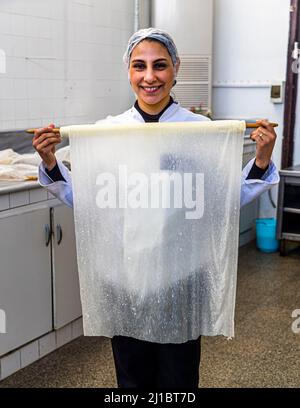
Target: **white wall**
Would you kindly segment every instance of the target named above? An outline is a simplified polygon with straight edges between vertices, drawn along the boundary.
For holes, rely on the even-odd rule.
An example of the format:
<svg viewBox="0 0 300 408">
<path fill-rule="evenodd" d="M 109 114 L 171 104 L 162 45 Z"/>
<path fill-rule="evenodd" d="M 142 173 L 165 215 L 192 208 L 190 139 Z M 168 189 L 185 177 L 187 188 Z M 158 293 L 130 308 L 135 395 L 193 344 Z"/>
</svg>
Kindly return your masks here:
<svg viewBox="0 0 300 408">
<path fill-rule="evenodd" d="M 213 0 L 152 0 L 152 22 L 153 26 L 163 29 L 170 33 L 174 40 L 178 49 L 179 55 L 184 54 L 211 55 L 212 43 L 212 33 L 213 9 Z"/>
<path fill-rule="evenodd" d="M 266 118 L 280 124 L 277 130 L 278 137 L 273 156 L 275 162 L 280 168 L 284 109 L 283 104 L 277 105 L 270 102 L 270 81 L 275 80 L 285 80 L 288 41 L 290 0 L 215 0 L 214 27 L 213 92 L 213 113 L 215 118 Z"/>
<path fill-rule="evenodd" d="M 121 60 L 128 40 L 134 29 L 134 0 L 0 0 L 0 48 L 6 52 L 7 74 L 0 74 L 0 130 L 13 130 L 39 126 L 53 122 L 57 125 L 85 123 L 93 122 L 110 114 L 116 114 L 128 108 L 134 99 L 129 85 L 125 68 Z"/>
</svg>

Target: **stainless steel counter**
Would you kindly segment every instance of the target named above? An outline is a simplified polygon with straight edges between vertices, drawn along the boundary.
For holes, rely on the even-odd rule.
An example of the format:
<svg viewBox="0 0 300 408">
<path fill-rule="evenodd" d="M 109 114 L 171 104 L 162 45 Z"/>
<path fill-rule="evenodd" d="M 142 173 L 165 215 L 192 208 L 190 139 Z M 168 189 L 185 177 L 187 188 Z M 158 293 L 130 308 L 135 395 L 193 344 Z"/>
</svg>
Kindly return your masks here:
<svg viewBox="0 0 300 408">
<path fill-rule="evenodd" d="M 0 181 L 0 195 L 16 192 L 32 189 L 41 187 L 38 182 L 39 181 Z"/>
<path fill-rule="evenodd" d="M 298 164 L 279 171 L 280 175 L 289 176 L 287 175 L 292 175 L 294 177 L 300 177 L 300 164 Z"/>
<path fill-rule="evenodd" d="M 33 204 L 44 202 L 49 200 L 53 200 L 55 197 L 44 188 L 40 186 L 37 181 L 0 181 L 0 218 L 4 216 L 6 212 L 19 207 L 23 207 Z"/>
</svg>

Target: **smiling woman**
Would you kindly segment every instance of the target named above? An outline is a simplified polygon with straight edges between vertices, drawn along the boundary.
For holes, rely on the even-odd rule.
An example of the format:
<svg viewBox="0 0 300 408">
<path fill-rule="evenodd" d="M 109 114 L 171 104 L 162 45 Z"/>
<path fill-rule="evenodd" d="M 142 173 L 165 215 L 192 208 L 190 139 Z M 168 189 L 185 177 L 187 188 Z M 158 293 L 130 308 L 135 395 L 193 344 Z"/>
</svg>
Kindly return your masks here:
<svg viewBox="0 0 300 408">
<path fill-rule="evenodd" d="M 177 48 L 172 38 L 165 31 L 150 28 L 139 31 L 133 34 L 128 43 L 127 49 L 123 57 L 124 62 L 126 63 L 129 69 L 128 74 L 132 88 L 136 95 L 139 107 L 147 113 L 154 115 L 160 113 L 168 104 L 170 100 L 170 93 L 171 89 L 176 83 L 176 78 L 180 64 Z"/>
<path fill-rule="evenodd" d="M 129 75 L 131 85 L 137 97 L 138 103 L 141 109 L 150 114 L 157 114 L 166 107 L 170 100 L 170 93 L 171 89 L 174 85 L 175 79 L 180 65 L 179 58 L 174 67 L 170 54 L 162 43 L 155 40 L 144 40 L 136 46 L 132 53 L 130 62 Z"/>
<path fill-rule="evenodd" d="M 164 313 L 162 320 L 153 319 L 154 314 L 143 298 L 138 311 L 146 321 L 153 320 L 154 330 L 169 334 L 168 323 L 174 324 L 175 319 L 179 319 L 182 329 L 176 325 L 181 340 L 180 344 L 172 335 L 170 343 L 146 341 L 147 331 L 144 326 L 139 328 L 141 335 L 133 334 L 137 324 L 137 318 L 124 318 L 114 319 L 112 308 L 105 308 L 109 316 L 109 320 L 117 327 L 112 336 L 112 345 L 118 383 L 119 387 L 183 387 L 198 388 L 199 370 L 202 330 L 191 333 L 191 328 L 195 322 L 201 321 L 200 313 L 186 313 L 181 309 L 172 308 L 167 296 L 194 305 L 190 292 L 191 288 L 198 287 L 203 291 L 203 298 L 207 297 L 200 280 L 195 286 L 185 280 L 176 293 L 173 287 L 168 295 L 164 293 L 165 309 L 159 301 L 156 306 Z M 114 117 L 109 116 L 105 121 L 108 125 L 153 122 L 191 122 L 208 121 L 208 118 L 191 112 L 185 109 L 172 99 L 170 92 L 175 83 L 180 61 L 176 47 L 169 34 L 159 29 L 150 28 L 136 32 L 130 39 L 123 59 L 128 69 L 128 77 L 137 99 L 133 107 L 121 114 Z M 257 143 L 256 159 L 248 163 L 243 172 L 241 179 L 241 204 L 247 204 L 278 182 L 279 178 L 275 165 L 270 160 L 276 137 L 273 127 L 266 121 L 259 121 L 259 127 L 253 132 L 252 137 Z M 53 131 L 54 125 L 52 124 L 47 127 L 35 131 L 33 145 L 43 160 L 39 170 L 39 182 L 63 202 L 73 207 L 73 188 L 70 174 L 62 162 L 56 159 L 55 147 L 61 140 L 61 134 Z M 124 300 L 117 295 L 114 307 L 130 310 L 132 316 L 137 311 L 131 309 L 131 298 L 126 293 Z M 138 279 L 147 287 L 145 275 L 145 263 L 140 263 Z M 127 155 L 131 146 L 122 147 L 116 147 Z M 111 300 L 113 292 L 109 286 L 106 298 Z M 109 232 L 107 228 L 104 236 L 99 238 L 105 241 Z M 84 170 L 81 175 L 87 178 L 86 183 L 91 182 Z M 199 242 L 199 249 L 205 251 L 203 242 Z M 148 223 L 154 225 L 153 217 L 149 216 Z M 117 268 L 113 271 L 119 277 L 121 272 Z M 147 239 L 149 231 L 145 230 L 143 238 Z M 109 140 L 108 149 L 113 150 L 113 146 Z M 218 202 L 219 207 L 223 208 L 225 202 Z M 206 310 L 206 318 L 210 319 L 211 314 Z M 219 154 L 214 151 L 219 166 Z M 124 243 L 122 250 L 124 253 L 128 249 Z M 125 276 L 126 283 L 128 282 L 130 271 Z M 165 269 L 161 275 L 168 276 Z M 219 315 L 215 317 L 219 325 Z M 164 159 L 162 169 L 166 168 Z M 115 265 L 113 258 L 110 265 Z M 140 224 L 144 227 L 144 219 Z M 102 298 L 100 294 L 94 298 Z M 212 175 L 216 175 L 216 168 Z M 169 251 L 167 256 L 173 255 Z"/>
</svg>

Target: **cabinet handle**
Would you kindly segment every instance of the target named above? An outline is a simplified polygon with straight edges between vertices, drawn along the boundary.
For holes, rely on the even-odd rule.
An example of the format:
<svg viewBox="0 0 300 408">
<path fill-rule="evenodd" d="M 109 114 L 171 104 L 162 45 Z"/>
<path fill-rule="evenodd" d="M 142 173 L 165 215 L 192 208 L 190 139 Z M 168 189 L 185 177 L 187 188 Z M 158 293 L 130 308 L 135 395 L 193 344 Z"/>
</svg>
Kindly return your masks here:
<svg viewBox="0 0 300 408">
<path fill-rule="evenodd" d="M 56 228 L 57 238 L 57 244 L 59 245 L 61 243 L 62 239 L 62 229 L 60 225 L 61 224 L 57 224 Z"/>
<path fill-rule="evenodd" d="M 45 231 L 45 242 L 46 246 L 48 246 L 51 240 L 51 230 L 49 225 L 47 223 L 44 227 Z"/>
</svg>

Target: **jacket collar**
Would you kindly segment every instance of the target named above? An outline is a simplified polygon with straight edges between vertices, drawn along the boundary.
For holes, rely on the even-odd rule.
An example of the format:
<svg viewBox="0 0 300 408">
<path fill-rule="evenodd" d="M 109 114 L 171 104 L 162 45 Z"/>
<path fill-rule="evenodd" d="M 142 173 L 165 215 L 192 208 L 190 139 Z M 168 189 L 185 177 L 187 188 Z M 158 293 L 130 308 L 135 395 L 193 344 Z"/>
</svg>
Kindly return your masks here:
<svg viewBox="0 0 300 408">
<path fill-rule="evenodd" d="M 176 113 L 179 109 L 179 104 L 175 102 L 171 105 L 170 105 L 162 115 L 159 120 L 159 122 L 165 122 L 170 120 Z M 135 120 L 139 122 L 144 123 L 144 119 L 143 118 L 136 108 L 134 106 L 131 108 L 131 112 L 134 119 Z"/>
</svg>

